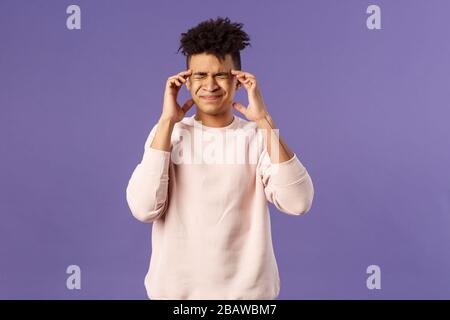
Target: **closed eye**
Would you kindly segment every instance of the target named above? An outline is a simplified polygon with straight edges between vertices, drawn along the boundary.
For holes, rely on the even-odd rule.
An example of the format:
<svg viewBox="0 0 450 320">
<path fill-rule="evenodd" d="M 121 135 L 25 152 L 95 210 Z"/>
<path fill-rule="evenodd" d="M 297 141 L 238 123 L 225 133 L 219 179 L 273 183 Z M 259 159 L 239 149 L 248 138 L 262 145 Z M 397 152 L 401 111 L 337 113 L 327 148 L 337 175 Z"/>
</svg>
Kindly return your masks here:
<svg viewBox="0 0 450 320">
<path fill-rule="evenodd" d="M 230 75 L 229 73 L 225 72 L 220 72 L 214 75 L 214 76 L 219 78 L 222 79 L 228 79 Z M 197 73 L 196 73 L 191 77 L 194 79 L 202 79 L 206 77 L 207 75 L 207 73 L 199 72 Z"/>
<path fill-rule="evenodd" d="M 218 73 L 216 76 L 223 79 L 227 79 L 229 76 L 229 74 L 227 73 Z"/>
</svg>

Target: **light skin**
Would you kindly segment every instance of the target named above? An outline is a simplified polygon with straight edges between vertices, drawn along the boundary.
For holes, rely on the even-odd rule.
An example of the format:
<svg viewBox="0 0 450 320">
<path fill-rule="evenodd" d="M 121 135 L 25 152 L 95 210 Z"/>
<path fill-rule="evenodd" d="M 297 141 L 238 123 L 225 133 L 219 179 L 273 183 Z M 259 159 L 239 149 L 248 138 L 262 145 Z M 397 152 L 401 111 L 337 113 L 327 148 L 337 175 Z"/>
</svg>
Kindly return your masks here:
<svg viewBox="0 0 450 320">
<path fill-rule="evenodd" d="M 195 103 L 196 107 L 195 119 L 201 121 L 203 125 L 210 127 L 223 127 L 231 124 L 233 117 L 233 108 L 242 114 L 247 120 L 255 122 L 260 129 L 265 129 L 265 143 L 272 163 L 278 163 L 286 161 L 292 158 L 294 154 L 284 142 L 281 136 L 272 131 L 277 128 L 265 105 L 255 76 L 248 72 L 235 70 L 231 55 L 227 54 L 223 61 L 210 54 L 203 53 L 190 56 L 189 69 L 169 77 L 166 81 L 162 111 L 151 147 L 158 150 L 170 151 L 171 145 L 171 136 L 175 124 L 183 119 L 188 111 Z M 249 103 L 247 107 L 240 103 L 233 100 L 236 92 L 240 87 L 244 87 L 247 91 Z M 192 97 L 184 102 L 182 106 L 177 102 L 177 95 L 184 83 L 190 92 Z M 206 97 L 220 96 L 212 100 Z M 272 146 L 279 149 L 273 150 Z"/>
</svg>

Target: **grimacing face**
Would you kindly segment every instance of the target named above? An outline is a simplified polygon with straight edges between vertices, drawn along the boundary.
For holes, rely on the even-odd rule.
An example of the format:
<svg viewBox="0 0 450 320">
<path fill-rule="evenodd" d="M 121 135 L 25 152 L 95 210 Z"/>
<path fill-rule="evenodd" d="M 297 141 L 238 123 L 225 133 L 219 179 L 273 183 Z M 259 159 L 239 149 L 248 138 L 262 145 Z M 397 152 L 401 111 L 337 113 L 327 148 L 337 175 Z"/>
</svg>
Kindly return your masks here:
<svg viewBox="0 0 450 320">
<path fill-rule="evenodd" d="M 232 108 L 231 106 L 236 90 L 240 87 L 240 83 L 231 73 L 231 69 L 235 69 L 235 67 L 230 54 L 227 54 L 224 61 L 220 61 L 217 57 L 211 54 L 203 53 L 192 55 L 189 62 L 189 69 L 192 69 L 192 73 L 186 82 L 186 87 L 190 92 L 195 104 L 200 111 L 207 114 L 214 115 L 223 113 Z"/>
</svg>

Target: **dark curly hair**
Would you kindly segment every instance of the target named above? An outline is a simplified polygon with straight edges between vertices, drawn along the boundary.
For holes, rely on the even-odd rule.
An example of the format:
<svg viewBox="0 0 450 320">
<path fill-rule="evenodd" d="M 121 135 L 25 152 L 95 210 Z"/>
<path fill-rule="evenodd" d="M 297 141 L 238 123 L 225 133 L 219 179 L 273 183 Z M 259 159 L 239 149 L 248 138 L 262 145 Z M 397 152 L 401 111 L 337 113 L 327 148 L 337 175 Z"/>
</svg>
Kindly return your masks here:
<svg viewBox="0 0 450 320">
<path fill-rule="evenodd" d="M 182 54 L 186 56 L 186 66 L 189 67 L 189 60 L 191 55 L 203 53 L 214 54 L 219 60 L 224 60 L 227 54 L 231 55 L 236 70 L 241 70 L 241 65 L 240 50 L 243 50 L 246 46 L 251 45 L 249 42 L 250 38 L 248 34 L 242 30 L 243 23 L 232 23 L 228 17 L 217 17 L 216 20 L 211 19 L 203 21 L 195 27 L 190 29 L 185 33 L 181 33 L 180 46 L 177 53 L 182 49 Z"/>
</svg>

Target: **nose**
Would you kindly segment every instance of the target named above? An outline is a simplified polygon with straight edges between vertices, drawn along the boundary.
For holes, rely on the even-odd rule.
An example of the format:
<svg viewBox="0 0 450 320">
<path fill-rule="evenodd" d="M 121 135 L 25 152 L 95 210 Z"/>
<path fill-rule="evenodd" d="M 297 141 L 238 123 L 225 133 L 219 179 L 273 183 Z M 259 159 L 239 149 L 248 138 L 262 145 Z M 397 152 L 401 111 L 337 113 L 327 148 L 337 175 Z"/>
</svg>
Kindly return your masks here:
<svg viewBox="0 0 450 320">
<path fill-rule="evenodd" d="M 218 85 L 214 77 L 209 75 L 209 76 L 205 78 L 203 85 L 203 88 L 208 91 L 213 91 L 218 88 Z"/>
</svg>

